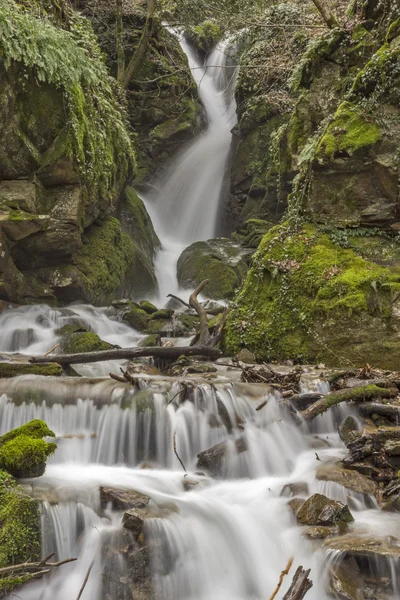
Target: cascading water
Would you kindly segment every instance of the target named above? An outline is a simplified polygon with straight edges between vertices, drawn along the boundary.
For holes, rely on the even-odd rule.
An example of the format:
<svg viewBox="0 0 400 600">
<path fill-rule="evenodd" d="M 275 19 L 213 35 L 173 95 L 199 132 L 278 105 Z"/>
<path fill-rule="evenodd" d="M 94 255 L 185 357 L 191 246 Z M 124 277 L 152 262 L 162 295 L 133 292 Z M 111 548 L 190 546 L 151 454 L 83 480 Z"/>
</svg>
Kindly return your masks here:
<svg viewBox="0 0 400 600">
<path fill-rule="evenodd" d="M 157 191 L 148 192 L 144 198 L 156 230 L 162 243 L 162 247 L 156 258 L 156 271 L 159 287 L 159 297 L 163 302 L 168 293 L 176 293 L 178 289 L 176 274 L 176 262 L 183 249 L 195 241 L 206 240 L 215 236 L 220 199 L 231 142 L 231 131 L 236 122 L 236 107 L 234 99 L 234 90 L 235 68 L 230 64 L 230 41 L 221 42 L 209 54 L 205 63 L 201 62 L 194 49 L 181 37 L 180 43 L 189 60 L 189 65 L 198 87 L 207 118 L 207 129 L 179 153 L 167 171 L 152 189 Z"/>
<path fill-rule="evenodd" d="M 372 499 L 353 493 L 337 484 L 317 481 L 316 470 L 321 463 L 343 457 L 344 447 L 335 431 L 349 409 L 339 408 L 320 418 L 314 428 L 317 440 L 288 408 L 281 395 L 264 386 L 238 383 L 230 371 L 218 372 L 215 381 L 192 383 L 184 398 L 177 394 L 181 386 L 177 380 L 141 379 L 139 389 L 107 379 L 18 377 L 12 380 L 0 380 L 0 434 L 33 419 L 44 419 L 57 435 L 58 448 L 43 477 L 26 483 L 41 502 L 43 556 L 55 551 L 59 560 L 76 555 L 77 561 L 17 591 L 22 600 L 70 600 L 76 598 L 87 573 L 91 572 L 81 600 L 128 600 L 151 597 L 130 591 L 131 576 L 125 560 L 126 547 L 135 543 L 121 526 L 122 514 L 101 506 L 99 486 L 133 489 L 149 496 L 154 507 L 167 507 L 165 516 L 147 520 L 147 536 L 154 541 L 151 562 L 156 600 L 264 600 L 270 597 L 290 556 L 310 570 L 314 584 L 306 600 L 327 600 L 325 566 L 341 561 L 343 553 L 333 548 L 318 551 L 303 536 L 287 504 L 284 487 L 301 481 L 310 494 L 324 491 L 332 498 L 350 502 L 355 519 L 350 531 L 368 535 L 400 536 L 400 525 L 393 515 L 378 513 Z M 227 65 L 227 44 L 219 45 L 202 67 L 190 47 L 182 40 L 210 122 L 206 131 L 185 148 L 159 186 L 163 193 L 145 198 L 164 246 L 157 259 L 161 295 L 173 291 L 177 255 L 189 242 L 214 236 L 219 201 L 234 119 L 233 93 L 221 67 Z M 121 346 L 134 346 L 141 337 L 118 320 L 112 311 L 85 306 L 60 309 L 38 306 L 5 311 L 0 317 L 0 353 L 44 354 L 59 340 L 57 330 L 64 325 L 78 322 L 99 334 L 102 339 Z M 227 446 L 220 466 L 221 480 L 196 473 L 196 454 L 227 439 Z M 384 572 L 398 599 L 398 590 L 393 561 L 387 561 Z M 83 375 L 106 374 L 112 369 L 105 364 L 100 368 L 78 367 Z M 328 392 L 328 385 L 308 380 L 302 391 L 315 387 Z M 189 472 L 185 478 L 173 447 L 175 438 L 177 452 Z M 258 412 L 254 408 L 266 400 L 266 405 Z M 318 462 L 313 443 L 318 442 Z M 290 582 L 284 581 L 282 595 Z"/>
</svg>

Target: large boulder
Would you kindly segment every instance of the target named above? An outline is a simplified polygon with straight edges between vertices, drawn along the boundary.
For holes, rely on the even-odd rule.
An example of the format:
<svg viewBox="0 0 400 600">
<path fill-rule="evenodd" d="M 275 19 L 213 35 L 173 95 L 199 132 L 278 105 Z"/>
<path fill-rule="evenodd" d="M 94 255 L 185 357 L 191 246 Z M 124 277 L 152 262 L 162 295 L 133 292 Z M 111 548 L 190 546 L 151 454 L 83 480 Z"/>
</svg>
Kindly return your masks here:
<svg viewBox="0 0 400 600">
<path fill-rule="evenodd" d="M 400 327 L 397 290 L 400 284 L 400 276 L 397 268 L 382 265 L 364 258 L 353 248 L 340 246 L 335 235 L 310 224 L 299 226 L 284 224 L 272 229 L 266 234 L 253 258 L 252 266 L 230 313 L 225 330 L 225 350 L 235 355 L 243 346 L 254 352 L 259 360 L 281 359 L 295 359 L 312 362 L 316 361 L 336 365 L 342 361 L 362 366 L 368 362 L 382 368 L 396 370 L 400 359 Z"/>
<path fill-rule="evenodd" d="M 218 300 L 232 298 L 236 290 L 242 282 L 248 270 L 252 249 L 245 248 L 238 242 L 225 238 L 218 238 L 202 242 L 196 242 L 184 250 L 178 260 L 177 268 L 178 282 L 182 288 L 194 288 L 205 279 L 209 279 L 209 285 L 203 290 L 203 294 L 210 298 Z"/>
<path fill-rule="evenodd" d="M 320 526 L 330 526 L 335 525 L 347 527 L 348 523 L 354 521 L 354 519 L 350 512 L 348 506 L 338 501 L 332 500 L 321 494 L 314 494 L 302 505 L 296 515 L 298 521 L 303 525 Z"/>
</svg>

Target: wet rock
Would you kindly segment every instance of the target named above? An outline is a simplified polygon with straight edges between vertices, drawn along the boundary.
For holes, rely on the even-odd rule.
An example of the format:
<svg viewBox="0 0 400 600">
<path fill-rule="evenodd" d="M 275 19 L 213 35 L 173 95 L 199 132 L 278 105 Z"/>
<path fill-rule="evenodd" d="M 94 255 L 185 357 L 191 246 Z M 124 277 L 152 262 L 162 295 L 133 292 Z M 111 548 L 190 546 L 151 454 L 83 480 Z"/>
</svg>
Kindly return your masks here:
<svg viewBox="0 0 400 600">
<path fill-rule="evenodd" d="M 140 332 L 144 332 L 146 328 L 148 323 L 149 317 L 148 313 L 142 308 L 135 303 L 129 301 L 128 309 L 124 313 L 122 319 L 134 329 Z"/>
<path fill-rule="evenodd" d="M 144 530 L 145 524 L 146 519 L 154 517 L 154 513 L 150 509 L 146 508 L 131 508 L 124 513 L 123 520 L 123 527 L 132 531 L 137 538 L 142 534 L 144 534 Z"/>
<path fill-rule="evenodd" d="M 339 429 L 339 435 L 342 440 L 346 445 L 352 441 L 357 437 L 358 433 L 358 426 L 356 421 L 353 416 L 348 416 L 341 425 Z"/>
<path fill-rule="evenodd" d="M 384 444 L 384 448 L 386 452 L 389 456 L 400 456 L 400 440 L 389 440 Z"/>
<path fill-rule="evenodd" d="M 190 479 L 184 476 L 183 483 L 184 490 L 189 492 L 190 491 L 196 490 L 199 486 L 200 485 L 200 481 L 198 480 Z"/>
<path fill-rule="evenodd" d="M 207 297 L 218 300 L 232 298 L 248 271 L 252 251 L 244 248 L 238 243 L 226 238 L 220 238 L 201 242 L 197 242 L 185 249 L 179 258 L 177 266 L 178 282 L 182 288 L 195 288 L 203 279 L 208 279 L 209 283 L 203 292 Z"/>
<path fill-rule="evenodd" d="M 400 493 L 397 493 L 384 502 L 381 506 L 381 510 L 387 512 L 400 512 Z"/>
<path fill-rule="evenodd" d="M 129 375 L 141 374 L 154 375 L 159 375 L 160 371 L 148 360 L 142 359 L 144 360 L 138 360 L 132 361 L 128 364 L 127 371 Z"/>
<path fill-rule="evenodd" d="M 311 526 L 307 527 L 302 531 L 302 535 L 307 538 L 312 540 L 319 539 L 325 539 L 325 538 L 343 533 L 343 526 L 324 526 Z"/>
<path fill-rule="evenodd" d="M 229 440 L 225 440 L 206 450 L 201 452 L 197 456 L 197 467 L 208 471 L 214 476 L 218 476 L 222 474 L 223 470 L 224 462 L 227 457 L 229 451 L 231 450 L 239 454 L 247 450 L 247 444 L 245 438 L 241 437 L 233 441 Z"/>
<path fill-rule="evenodd" d="M 347 505 L 337 501 L 332 500 L 321 494 L 313 494 L 303 505 L 296 515 L 299 522 L 304 525 L 321 525 L 325 526 L 336 525 L 345 525 L 354 520 Z"/>
<path fill-rule="evenodd" d="M 255 354 L 251 352 L 248 349 L 244 348 L 237 354 L 236 358 L 237 360 L 246 364 L 252 364 L 256 363 L 256 358 Z"/>
<path fill-rule="evenodd" d="M 307 495 L 309 492 L 309 488 L 307 482 L 298 482 L 294 483 L 286 484 L 282 489 L 280 496 L 285 497 L 292 497 L 300 495 Z"/>
<path fill-rule="evenodd" d="M 217 368 L 213 365 L 209 363 L 196 363 L 189 365 L 185 371 L 189 374 L 196 374 L 213 373 L 217 372 Z"/>
<path fill-rule="evenodd" d="M 355 561 L 347 559 L 338 565 L 334 564 L 331 568 L 329 574 L 329 583 L 328 592 L 333 596 L 341 599 L 342 600 L 363 600 L 366 598 L 364 594 L 365 583 L 361 576 L 360 576 L 358 567 Z"/>
<path fill-rule="evenodd" d="M 287 503 L 295 517 L 297 513 L 301 508 L 304 505 L 305 501 L 303 498 L 299 498 L 295 497 L 295 498 L 290 499 Z"/>
<path fill-rule="evenodd" d="M 346 536 L 337 537 L 325 543 L 325 547 L 334 550 L 345 553 L 350 558 L 354 558 L 359 565 L 362 559 L 372 559 L 378 561 L 381 559 L 395 558 L 400 559 L 400 545 L 396 539 L 392 538 L 378 538 L 361 535 L 344 535 Z"/>
<path fill-rule="evenodd" d="M 141 347 L 161 346 L 161 336 L 158 334 L 152 334 L 145 337 L 140 341 L 138 345 Z"/>
<path fill-rule="evenodd" d="M 171 319 L 174 313 L 173 309 L 168 309 L 164 308 L 166 309 L 161 309 L 154 312 L 150 314 L 149 320 L 161 319 L 165 319 L 167 320 Z"/>
<path fill-rule="evenodd" d="M 354 470 L 345 469 L 338 463 L 329 463 L 322 465 L 317 469 L 316 476 L 317 480 L 322 481 L 329 481 L 337 483 L 348 489 L 361 494 L 375 496 L 377 489 L 376 483 Z"/>
<path fill-rule="evenodd" d="M 328 440 L 316 435 L 311 438 L 309 444 L 311 449 L 325 449 L 330 447 L 330 444 Z"/>
<path fill-rule="evenodd" d="M 316 401 L 321 399 L 323 395 L 317 392 L 309 392 L 303 393 L 293 395 L 290 399 L 290 403 L 293 405 L 296 410 L 303 410 L 307 408 L 312 405 Z"/>
<path fill-rule="evenodd" d="M 144 300 L 139 303 L 141 308 L 151 315 L 158 311 L 158 309 L 154 304 L 147 300 Z"/>
<path fill-rule="evenodd" d="M 127 490 L 103 486 L 100 486 L 100 500 L 102 508 L 106 508 L 110 502 L 114 510 L 128 510 L 134 508 L 142 509 L 147 507 L 150 501 L 150 497 L 135 490 Z"/>
</svg>

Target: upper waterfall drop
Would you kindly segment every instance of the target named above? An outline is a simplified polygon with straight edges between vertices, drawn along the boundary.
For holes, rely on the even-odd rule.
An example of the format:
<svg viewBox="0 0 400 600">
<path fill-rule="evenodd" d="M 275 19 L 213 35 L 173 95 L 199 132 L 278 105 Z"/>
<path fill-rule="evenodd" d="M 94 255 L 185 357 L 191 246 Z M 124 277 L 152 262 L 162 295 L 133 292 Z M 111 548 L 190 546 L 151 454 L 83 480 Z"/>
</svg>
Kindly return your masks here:
<svg viewBox="0 0 400 600">
<path fill-rule="evenodd" d="M 162 248 L 156 258 L 156 273 L 159 285 L 159 296 L 163 299 L 169 293 L 177 291 L 176 264 L 178 257 L 184 248 L 194 242 L 211 238 L 216 234 L 217 220 L 221 196 L 232 139 L 231 131 L 236 123 L 236 105 L 234 97 L 234 87 L 236 68 L 230 61 L 233 47 L 230 39 L 218 43 L 208 56 L 204 64 L 200 62 L 196 52 L 184 37 L 180 37 L 180 44 L 188 58 L 189 66 L 196 81 L 207 119 L 207 128 L 177 155 L 167 170 L 154 185 L 153 191 L 146 193 L 144 198 L 156 230 L 162 243 Z"/>
</svg>

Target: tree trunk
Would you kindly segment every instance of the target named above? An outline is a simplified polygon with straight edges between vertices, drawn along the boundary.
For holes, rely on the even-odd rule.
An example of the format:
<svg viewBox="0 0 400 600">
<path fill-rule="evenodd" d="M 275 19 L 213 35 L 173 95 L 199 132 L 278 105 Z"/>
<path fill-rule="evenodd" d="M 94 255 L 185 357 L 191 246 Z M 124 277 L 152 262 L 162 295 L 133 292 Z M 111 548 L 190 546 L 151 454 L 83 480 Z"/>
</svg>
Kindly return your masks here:
<svg viewBox="0 0 400 600">
<path fill-rule="evenodd" d="M 295 574 L 291 585 L 288 591 L 284 596 L 283 600 L 302 600 L 309 590 L 313 585 L 312 581 L 308 577 L 310 570 L 305 570 L 300 566 L 297 570 Z"/>
<path fill-rule="evenodd" d="M 132 79 L 140 67 L 145 56 L 149 42 L 153 33 L 154 25 L 154 16 L 157 0 L 147 0 L 147 9 L 146 20 L 142 35 L 131 59 L 121 79 L 121 84 L 124 89 L 127 89 Z"/>
<path fill-rule="evenodd" d="M 329 28 L 334 28 L 340 26 L 335 15 L 334 14 L 330 5 L 329 0 L 313 0 L 313 2 L 316 7 Z"/>
<path fill-rule="evenodd" d="M 117 79 L 120 83 L 123 78 L 125 70 L 125 55 L 123 45 L 123 28 L 122 5 L 122 0 L 116 0 L 116 39 L 117 61 Z"/>
</svg>

